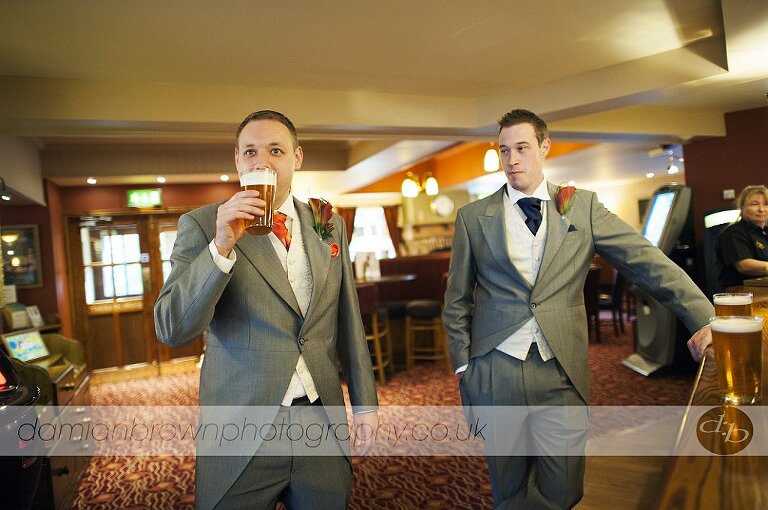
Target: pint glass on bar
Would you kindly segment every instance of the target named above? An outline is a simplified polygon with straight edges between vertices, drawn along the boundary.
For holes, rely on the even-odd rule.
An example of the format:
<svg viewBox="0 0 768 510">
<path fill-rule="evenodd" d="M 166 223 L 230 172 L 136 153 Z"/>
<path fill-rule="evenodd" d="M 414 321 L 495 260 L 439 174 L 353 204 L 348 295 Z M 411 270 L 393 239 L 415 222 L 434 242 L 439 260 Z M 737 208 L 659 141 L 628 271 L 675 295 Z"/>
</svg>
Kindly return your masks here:
<svg viewBox="0 0 768 510">
<path fill-rule="evenodd" d="M 753 297 L 752 293 L 721 293 L 713 295 L 713 300 L 715 307 L 716 316 L 752 316 L 752 310 Z"/>
<path fill-rule="evenodd" d="M 255 190 L 259 192 L 259 198 L 263 199 L 266 203 L 263 216 L 255 216 L 254 220 L 245 229 L 249 234 L 258 235 L 265 235 L 272 231 L 273 217 L 273 206 L 276 184 L 276 172 L 270 168 L 256 168 L 242 171 L 240 177 L 240 181 L 242 190 Z"/>
<path fill-rule="evenodd" d="M 737 405 L 744 404 L 753 404 L 759 402 L 761 398 L 762 376 L 762 317 L 736 316 L 718 316 L 710 320 L 714 347 L 720 391 L 724 402 Z"/>
</svg>

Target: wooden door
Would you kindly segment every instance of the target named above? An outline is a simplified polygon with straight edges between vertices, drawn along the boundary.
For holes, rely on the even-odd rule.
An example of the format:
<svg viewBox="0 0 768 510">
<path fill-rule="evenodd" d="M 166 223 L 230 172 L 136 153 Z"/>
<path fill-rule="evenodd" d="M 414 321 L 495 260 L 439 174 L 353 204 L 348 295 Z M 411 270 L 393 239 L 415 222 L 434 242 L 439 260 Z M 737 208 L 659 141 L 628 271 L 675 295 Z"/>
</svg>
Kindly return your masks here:
<svg viewBox="0 0 768 510">
<path fill-rule="evenodd" d="M 160 362 L 193 356 L 199 356 L 203 350 L 202 335 L 196 340 L 185 346 L 173 349 L 159 342 L 155 336 L 153 308 L 161 289 L 171 270 L 170 257 L 175 240 L 178 220 L 178 215 L 154 215 L 149 218 L 150 261 L 149 268 L 151 275 L 151 287 L 145 294 L 145 325 L 150 325 L 146 334 L 152 337 L 157 354 L 156 359 Z"/>
<path fill-rule="evenodd" d="M 153 306 L 164 281 L 164 266 L 166 276 L 170 268 L 169 258 L 174 239 L 178 214 L 144 214 L 113 216 L 103 214 L 68 218 L 68 246 L 75 334 L 85 344 L 88 366 L 95 369 L 155 364 L 177 358 L 198 355 L 202 352 L 202 343 L 200 339 L 180 349 L 169 349 L 157 341 L 154 325 Z"/>
</svg>

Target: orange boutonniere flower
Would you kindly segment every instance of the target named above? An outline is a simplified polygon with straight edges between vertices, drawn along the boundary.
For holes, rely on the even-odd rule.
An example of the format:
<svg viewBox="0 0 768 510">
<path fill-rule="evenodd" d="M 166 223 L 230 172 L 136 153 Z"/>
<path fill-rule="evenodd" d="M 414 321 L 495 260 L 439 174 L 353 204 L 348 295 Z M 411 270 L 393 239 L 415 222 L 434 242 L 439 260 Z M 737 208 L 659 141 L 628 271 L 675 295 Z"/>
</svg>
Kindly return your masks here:
<svg viewBox="0 0 768 510">
<path fill-rule="evenodd" d="M 559 186 L 557 190 L 556 200 L 556 204 L 558 212 L 563 216 L 567 214 L 570 209 L 573 197 L 576 192 L 576 188 L 573 186 Z"/>
<path fill-rule="evenodd" d="M 309 204 L 312 210 L 314 219 L 314 229 L 323 240 L 326 240 L 330 238 L 334 228 L 333 224 L 330 221 L 333 213 L 331 204 L 326 200 L 319 198 L 309 198 Z"/>
<path fill-rule="evenodd" d="M 330 221 L 333 215 L 332 206 L 328 201 L 320 198 L 310 198 L 308 202 L 312 210 L 314 223 L 313 227 L 322 240 L 326 240 L 330 239 L 335 226 Z M 339 254 L 340 249 L 338 244 L 334 242 L 329 245 L 331 258 L 336 258 Z"/>
</svg>

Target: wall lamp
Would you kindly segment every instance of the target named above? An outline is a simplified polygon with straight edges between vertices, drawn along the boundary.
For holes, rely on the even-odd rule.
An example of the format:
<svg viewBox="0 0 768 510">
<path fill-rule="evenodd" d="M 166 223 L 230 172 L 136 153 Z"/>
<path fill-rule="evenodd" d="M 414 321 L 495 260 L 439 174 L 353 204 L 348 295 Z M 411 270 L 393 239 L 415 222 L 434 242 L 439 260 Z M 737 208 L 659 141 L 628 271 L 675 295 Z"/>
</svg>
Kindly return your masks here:
<svg viewBox="0 0 768 510">
<path fill-rule="evenodd" d="M 420 192 L 424 191 L 426 195 L 433 196 L 439 194 L 439 188 L 438 183 L 434 176 L 429 172 L 426 173 L 424 181 L 420 182 L 418 178 L 412 172 L 408 172 L 406 177 L 401 184 L 401 193 L 403 197 L 410 198 L 414 198 L 418 196 Z"/>
</svg>

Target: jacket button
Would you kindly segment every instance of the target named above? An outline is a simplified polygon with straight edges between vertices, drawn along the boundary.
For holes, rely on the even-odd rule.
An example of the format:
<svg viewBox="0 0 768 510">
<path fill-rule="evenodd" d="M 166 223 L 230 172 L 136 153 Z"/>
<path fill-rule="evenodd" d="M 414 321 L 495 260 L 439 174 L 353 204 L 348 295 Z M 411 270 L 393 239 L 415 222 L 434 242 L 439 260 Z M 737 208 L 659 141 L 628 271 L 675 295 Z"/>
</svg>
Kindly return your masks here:
<svg viewBox="0 0 768 510">
<path fill-rule="evenodd" d="M 530 306 L 531 309 L 535 309 L 537 305 L 536 303 L 531 303 Z"/>
<path fill-rule="evenodd" d="M 306 343 L 307 340 L 303 337 L 302 336 L 299 340 L 299 345 L 302 346 Z"/>
</svg>

